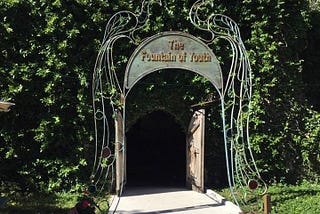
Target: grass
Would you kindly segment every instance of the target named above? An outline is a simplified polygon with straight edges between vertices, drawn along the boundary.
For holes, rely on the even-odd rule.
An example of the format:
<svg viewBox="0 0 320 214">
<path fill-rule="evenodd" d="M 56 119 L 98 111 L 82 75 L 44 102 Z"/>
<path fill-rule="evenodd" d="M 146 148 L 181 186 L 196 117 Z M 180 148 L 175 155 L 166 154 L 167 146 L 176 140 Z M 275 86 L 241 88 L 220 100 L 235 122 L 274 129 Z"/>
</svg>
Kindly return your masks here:
<svg viewBox="0 0 320 214">
<path fill-rule="evenodd" d="M 14 214 L 18 213 L 31 214 L 56 214 L 69 213 L 70 209 L 74 207 L 78 201 L 80 195 L 72 193 L 58 193 L 50 195 L 48 194 L 32 194 L 26 195 L 16 194 L 13 196 L 9 197 L 7 202 L 4 206 L 0 208 L 0 214 Z M 105 199 L 99 198 L 94 201 L 100 201 L 99 206 L 102 210 L 106 211 L 108 207 L 107 196 Z"/>
<path fill-rule="evenodd" d="M 32 194 L 25 195 L 19 194 L 13 194 L 8 197 L 8 200 L 4 207 L 0 208 L 1 213 L 6 213 L 10 214 L 17 213 L 27 213 L 25 214 L 32 213 L 67 213 L 77 202 L 77 195 L 73 194 L 63 193 L 58 193 L 53 195 L 45 194 L 37 194 Z"/>
<path fill-rule="evenodd" d="M 273 210 L 272 213 L 283 213 L 302 214 L 300 213 L 307 214 L 311 214 L 320 213 L 320 184 L 314 184 L 309 182 L 305 182 L 299 185 L 287 185 L 281 184 L 270 187 L 269 193 L 271 194 L 271 198 L 273 206 Z"/>
<path fill-rule="evenodd" d="M 298 185 L 274 184 L 269 186 L 268 192 L 271 196 L 271 201 L 272 209 L 271 214 L 313 214 L 320 213 L 320 184 L 308 182 L 304 182 Z M 248 204 L 240 208 L 247 213 L 253 213 L 258 214 L 263 213 L 263 207 L 262 200 L 259 201 L 261 202 Z M 218 192 L 231 201 L 233 200 L 230 197 L 230 193 L 228 189 L 224 189 Z"/>
<path fill-rule="evenodd" d="M 271 196 L 272 209 L 271 213 L 274 214 L 311 214 L 320 213 L 320 184 L 308 182 L 304 182 L 298 185 L 276 184 L 270 185 L 268 192 Z M 0 214 L 14 214 L 18 213 L 31 214 L 37 213 L 38 214 L 56 214 L 67 213 L 73 207 L 74 207 L 78 200 L 79 194 L 65 193 L 57 193 L 52 195 L 36 194 L 22 195 L 12 194 L 8 199 L 8 201 L 5 206 L 0 208 Z M 242 207 L 242 210 L 248 213 L 253 213 L 258 214 L 263 213 L 262 207 L 262 203 L 252 203 Z M 102 210 L 106 211 L 108 207 L 107 198 L 106 196 L 101 203 L 101 197 L 99 205 Z M 218 192 L 231 201 L 229 189 L 224 189 Z M 99 201 L 99 199 L 95 200 Z"/>
</svg>

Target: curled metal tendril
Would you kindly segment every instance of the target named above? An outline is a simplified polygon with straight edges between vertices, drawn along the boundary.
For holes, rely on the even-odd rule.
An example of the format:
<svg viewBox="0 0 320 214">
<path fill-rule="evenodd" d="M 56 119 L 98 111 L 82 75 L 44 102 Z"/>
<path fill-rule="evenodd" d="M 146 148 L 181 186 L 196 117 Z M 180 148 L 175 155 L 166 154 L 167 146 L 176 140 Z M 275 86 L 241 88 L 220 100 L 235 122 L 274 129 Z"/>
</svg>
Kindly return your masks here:
<svg viewBox="0 0 320 214">
<path fill-rule="evenodd" d="M 240 32 L 237 24 L 230 18 L 221 14 L 211 14 L 205 18 L 200 18 L 203 8 L 209 5 L 213 5 L 213 1 L 207 0 L 198 0 L 193 5 L 189 13 L 189 17 L 193 25 L 200 30 L 208 32 L 212 37 L 209 39 L 201 39 L 209 45 L 216 39 L 222 39 L 227 40 L 232 49 L 232 59 L 231 64 L 224 87 L 222 88 L 222 92 L 224 101 L 228 115 L 229 121 L 226 122 L 226 127 L 230 127 L 226 132 L 225 148 L 230 150 L 231 160 L 229 165 L 231 173 L 229 183 L 234 199 L 238 203 L 236 195 L 241 194 L 244 203 L 247 195 L 255 193 L 256 195 L 263 194 L 267 191 L 267 186 L 261 177 L 257 168 L 251 149 L 249 134 L 249 120 L 251 104 L 250 103 L 252 92 L 252 85 L 251 68 L 246 50 L 241 38 Z M 251 191 L 247 181 L 258 181 L 259 185 L 255 188 L 255 192 Z M 229 161 L 227 156 L 226 162 Z M 222 115 L 223 119 L 226 116 Z"/>
<path fill-rule="evenodd" d="M 226 75 L 226 81 L 219 92 L 221 95 L 222 105 L 226 107 L 222 114 L 224 124 L 226 159 L 229 185 L 235 200 L 238 204 L 236 196 L 240 194 L 244 198 L 253 193 L 248 186 L 254 187 L 254 193 L 258 193 L 263 194 L 267 188 L 258 171 L 251 149 L 249 134 L 249 119 L 251 106 L 250 102 L 252 94 L 252 84 L 251 69 L 247 53 L 241 38 L 238 26 L 231 18 L 221 14 L 211 14 L 207 16 L 200 13 L 213 7 L 213 1 L 207 0 L 197 0 L 190 9 L 189 16 L 191 23 L 197 28 L 208 33 L 210 37 L 209 39 L 201 38 L 208 46 L 212 44 L 215 39 L 222 39 L 228 42 L 232 51 L 232 58 L 229 71 Z M 139 44 L 135 34 L 146 26 L 150 16 L 150 6 L 153 2 L 161 5 L 161 0 L 143 0 L 139 14 L 128 11 L 121 11 L 113 15 L 107 23 L 102 43 L 99 50 L 94 69 L 92 90 L 95 131 L 95 158 L 91 178 L 94 185 L 101 191 L 107 186 L 107 178 L 112 180 L 109 183 L 113 184 L 115 168 L 114 164 L 116 157 L 114 149 L 115 147 L 115 140 L 110 140 L 110 131 L 107 108 L 111 109 L 113 115 L 116 115 L 117 109 L 121 108 L 118 98 L 123 94 L 123 87 L 118 79 L 119 75 L 114 63 L 113 52 L 115 42 L 120 39 L 125 38 L 135 44 Z M 231 160 L 229 163 L 228 151 L 230 151 Z M 259 186 L 254 182 L 258 180 Z M 225 123 L 225 118 L 229 119 Z"/>
<path fill-rule="evenodd" d="M 95 156 L 91 176 L 92 184 L 96 186 L 101 192 L 107 185 L 107 183 L 114 184 L 114 178 L 116 156 L 114 148 L 114 139 L 110 140 L 110 129 L 109 120 L 114 118 L 108 118 L 107 115 L 110 114 L 110 107 L 113 112 L 112 115 L 116 115 L 116 110 L 121 107 L 119 104 L 119 98 L 123 92 L 118 76 L 116 67 L 114 61 L 113 51 L 115 42 L 120 39 L 125 38 L 136 44 L 137 40 L 135 34 L 139 30 L 145 27 L 150 17 L 150 7 L 152 3 L 161 4 L 161 0 L 143 0 L 139 13 L 134 13 L 130 11 L 121 11 L 114 14 L 108 21 L 106 26 L 104 35 L 96 60 L 93 74 L 92 89 L 95 133 Z M 107 182 L 107 178 L 112 181 Z"/>
</svg>

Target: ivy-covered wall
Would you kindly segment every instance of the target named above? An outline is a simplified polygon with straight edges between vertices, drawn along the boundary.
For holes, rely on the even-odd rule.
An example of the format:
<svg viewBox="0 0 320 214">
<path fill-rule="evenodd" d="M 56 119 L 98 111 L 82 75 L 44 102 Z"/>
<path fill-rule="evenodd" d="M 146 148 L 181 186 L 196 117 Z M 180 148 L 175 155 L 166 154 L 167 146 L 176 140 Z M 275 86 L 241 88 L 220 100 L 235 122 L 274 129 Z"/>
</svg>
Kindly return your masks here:
<svg viewBox="0 0 320 214">
<path fill-rule="evenodd" d="M 7 188 L 10 183 L 24 191 L 51 191 L 74 188 L 87 181 L 91 169 L 94 147 L 94 134 L 91 93 L 92 73 L 97 53 L 107 20 L 117 11 L 124 10 L 137 11 L 140 3 L 136 1 L 72 0 L 2 0 L 0 6 L 0 99 L 17 103 L 10 112 L 0 114 L 0 176 L 2 188 Z M 318 179 L 320 174 L 319 167 L 320 140 L 318 91 L 319 73 L 319 52 L 315 48 L 319 41 L 319 10 L 308 6 L 308 0 L 247 0 L 239 1 L 213 0 L 213 6 L 201 11 L 205 17 L 210 12 L 225 14 L 239 23 L 242 37 L 250 56 L 254 80 L 253 85 L 253 108 L 250 126 L 252 145 L 262 173 L 267 180 L 286 180 L 294 183 L 304 178 Z M 184 124 L 188 123 L 190 105 L 204 100 L 213 90 L 206 80 L 190 72 L 174 73 L 164 73 L 148 77 L 133 89 L 128 98 L 128 127 L 141 116 L 157 108 L 164 108 Z M 195 29 L 188 20 L 189 9 L 194 2 L 190 0 L 163 0 L 163 6 L 153 6 L 151 20 L 138 36 L 142 39 L 162 31 L 178 30 L 196 35 L 203 34 Z M 134 46 L 123 39 L 114 52 L 117 57 L 116 69 L 122 73 Z M 223 41 L 214 44 L 214 51 L 221 63 L 223 70 L 227 71 L 230 49 Z M 213 107 L 212 112 L 208 111 L 213 133 L 222 126 L 215 119 L 220 117 L 218 110 Z"/>
</svg>

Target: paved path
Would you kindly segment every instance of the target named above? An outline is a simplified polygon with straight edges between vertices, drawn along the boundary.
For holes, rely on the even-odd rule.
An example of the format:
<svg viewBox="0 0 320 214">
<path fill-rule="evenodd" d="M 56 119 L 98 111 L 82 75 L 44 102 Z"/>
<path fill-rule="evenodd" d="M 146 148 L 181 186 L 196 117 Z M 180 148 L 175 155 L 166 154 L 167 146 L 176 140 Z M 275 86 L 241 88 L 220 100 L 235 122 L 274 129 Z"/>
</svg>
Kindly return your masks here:
<svg viewBox="0 0 320 214">
<path fill-rule="evenodd" d="M 112 202 L 109 214 L 113 213 L 116 214 L 165 214 L 169 213 L 182 214 L 238 214 L 242 211 L 235 205 L 214 192 L 209 189 L 206 194 L 203 194 L 181 188 L 171 188 L 149 187 L 145 187 L 133 188 L 133 187 L 125 190 L 120 199 L 116 197 Z"/>
</svg>

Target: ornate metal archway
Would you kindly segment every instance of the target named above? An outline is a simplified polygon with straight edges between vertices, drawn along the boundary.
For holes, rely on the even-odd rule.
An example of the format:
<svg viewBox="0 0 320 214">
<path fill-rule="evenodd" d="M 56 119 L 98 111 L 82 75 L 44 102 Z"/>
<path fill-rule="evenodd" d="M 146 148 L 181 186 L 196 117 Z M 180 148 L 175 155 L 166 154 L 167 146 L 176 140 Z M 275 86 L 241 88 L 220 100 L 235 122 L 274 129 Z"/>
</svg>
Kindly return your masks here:
<svg viewBox="0 0 320 214">
<path fill-rule="evenodd" d="M 245 202 L 247 194 L 257 195 L 264 194 L 267 188 L 258 171 L 250 146 L 249 130 L 250 102 L 252 94 L 252 81 L 250 64 L 244 44 L 241 39 L 239 28 L 233 20 L 226 16 L 219 14 L 211 14 L 205 19 L 200 19 L 198 14 L 199 10 L 211 4 L 211 0 L 199 0 L 194 3 L 189 12 L 189 17 L 193 25 L 200 30 L 207 32 L 211 35 L 211 39 L 205 39 L 200 36 L 196 37 L 192 35 L 179 32 L 164 32 L 145 39 L 143 43 L 139 43 L 135 36 L 138 31 L 144 28 L 149 19 L 150 4 L 155 3 L 161 4 L 161 0 L 143 0 L 139 14 L 128 11 L 121 11 L 113 15 L 107 23 L 104 37 L 97 58 L 94 70 L 92 90 L 95 128 L 95 142 L 96 146 L 94 163 L 91 176 L 92 184 L 97 190 L 101 191 L 109 184 L 115 184 L 120 196 L 125 180 L 125 151 L 126 147 L 124 135 L 125 113 L 125 100 L 131 88 L 144 76 L 154 71 L 165 68 L 181 68 L 195 72 L 207 78 L 217 90 L 221 101 L 221 118 L 223 125 L 224 141 L 226 161 L 226 172 L 231 193 L 236 203 Z M 115 42 L 124 37 L 138 46 L 132 55 L 126 70 L 123 85 L 119 79 L 119 74 L 114 65 L 113 50 Z M 232 49 L 231 65 L 224 82 L 219 63 L 210 47 L 215 40 L 226 40 Z M 115 123 L 115 134 L 111 131 L 109 109 L 112 110 Z M 116 180 L 114 174 L 118 176 Z"/>
</svg>

